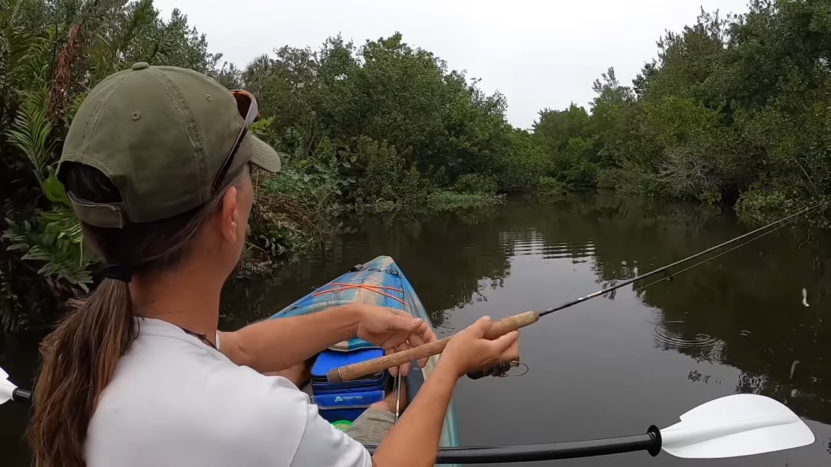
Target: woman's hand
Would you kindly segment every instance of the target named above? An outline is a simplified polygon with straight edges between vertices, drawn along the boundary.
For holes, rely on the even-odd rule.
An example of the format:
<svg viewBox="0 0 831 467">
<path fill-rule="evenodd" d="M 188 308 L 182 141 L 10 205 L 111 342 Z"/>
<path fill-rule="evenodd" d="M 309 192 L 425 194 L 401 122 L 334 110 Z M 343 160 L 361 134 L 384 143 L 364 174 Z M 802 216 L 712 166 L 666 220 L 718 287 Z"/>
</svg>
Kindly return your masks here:
<svg viewBox="0 0 831 467">
<path fill-rule="evenodd" d="M 448 365 L 452 367 L 459 377 L 468 373 L 488 368 L 500 363 L 519 360 L 519 331 L 513 331 L 493 340 L 488 340 L 483 337 L 485 333 L 491 326 L 491 319 L 486 316 L 481 318 L 467 328 L 452 337 L 445 348 L 440 359 L 441 365 Z"/>
<path fill-rule="evenodd" d="M 436 341 L 437 339 L 429 324 L 420 319 L 399 310 L 360 303 L 356 303 L 358 318 L 353 334 L 366 341 L 380 346 L 389 354 L 428 343 Z M 396 376 L 399 370 L 403 377 L 407 375 L 411 365 L 407 363 L 397 368 L 390 368 L 390 375 Z M 418 361 L 419 366 L 423 368 L 426 364 L 427 358 Z"/>
</svg>

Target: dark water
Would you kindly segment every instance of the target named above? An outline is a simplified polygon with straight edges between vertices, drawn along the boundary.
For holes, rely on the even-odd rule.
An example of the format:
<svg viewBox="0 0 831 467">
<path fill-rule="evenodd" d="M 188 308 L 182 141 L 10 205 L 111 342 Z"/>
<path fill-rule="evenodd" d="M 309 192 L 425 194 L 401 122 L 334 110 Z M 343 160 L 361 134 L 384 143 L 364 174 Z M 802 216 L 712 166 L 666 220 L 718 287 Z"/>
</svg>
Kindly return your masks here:
<svg viewBox="0 0 831 467">
<path fill-rule="evenodd" d="M 645 452 L 556 463 L 564 465 L 616 465 L 809 466 L 831 464 L 831 282 L 825 272 L 831 264 L 831 237 L 811 233 L 802 224 L 779 231 L 699 267 L 636 293 L 630 286 L 550 316 L 521 332 L 521 354 L 531 371 L 523 377 L 461 381 L 454 396 L 463 445 L 546 443 L 643 433 L 651 423 L 662 427 L 675 423 L 679 414 L 713 398 L 738 392 L 764 394 L 785 403 L 806 420 L 818 439 L 813 445 L 791 451 L 727 460 L 699 461 L 682 460 L 663 454 L 653 460 Z M 356 265 L 383 254 L 394 257 L 413 284 L 442 336 L 460 329 L 485 313 L 498 318 L 524 311 L 544 309 L 712 246 L 749 230 L 727 214 L 694 206 L 594 196 L 546 206 L 515 202 L 491 210 L 408 221 L 368 222 L 352 227 L 332 241 L 330 251 L 287 267 L 269 281 L 244 280 L 229 285 L 224 301 L 222 328 L 231 329 L 266 316 Z M 0 451 L 4 466 L 28 467 L 28 456 L 20 439 L 26 415 L 22 406 L 0 406 Z M 20 383 L 32 374 L 34 345 L 30 340 L 0 339 L 0 364 Z M 809 308 L 802 304 L 802 288 L 807 289 Z"/>
</svg>

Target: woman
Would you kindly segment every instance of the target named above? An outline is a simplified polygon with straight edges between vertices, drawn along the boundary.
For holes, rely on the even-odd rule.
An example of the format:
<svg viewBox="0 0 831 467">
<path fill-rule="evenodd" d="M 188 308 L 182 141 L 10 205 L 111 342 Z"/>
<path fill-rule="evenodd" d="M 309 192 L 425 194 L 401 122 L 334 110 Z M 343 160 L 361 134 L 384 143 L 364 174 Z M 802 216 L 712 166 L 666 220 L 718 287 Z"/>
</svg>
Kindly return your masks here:
<svg viewBox="0 0 831 467">
<path fill-rule="evenodd" d="M 101 284 L 64 319 L 42 345 L 43 366 L 35 391 L 34 417 L 28 433 L 37 467 L 227 466 L 390 466 L 433 465 L 443 418 L 457 379 L 465 373 L 518 358 L 517 332 L 492 341 L 481 338 L 490 321 L 484 318 L 452 339 L 434 371 L 397 424 L 385 435 L 373 458 L 358 441 L 325 422 L 307 396 L 284 377 L 264 375 L 289 369 L 338 341 L 356 336 L 393 351 L 436 340 L 426 323 L 388 309 L 359 304 L 334 308 L 310 315 L 256 323 L 232 333 L 217 332 L 220 293 L 224 282 L 238 268 L 254 198 L 248 164 L 276 173 L 281 165 L 276 152 L 246 131 L 259 115 L 254 97 L 242 91 L 231 93 L 210 78 L 189 70 L 138 63 L 128 70 L 109 76 L 94 89 L 78 111 L 66 139 L 57 173 L 84 228 L 85 240 L 106 261 Z M 377 434 L 388 418 L 378 406 L 354 425 L 359 433 Z"/>
</svg>

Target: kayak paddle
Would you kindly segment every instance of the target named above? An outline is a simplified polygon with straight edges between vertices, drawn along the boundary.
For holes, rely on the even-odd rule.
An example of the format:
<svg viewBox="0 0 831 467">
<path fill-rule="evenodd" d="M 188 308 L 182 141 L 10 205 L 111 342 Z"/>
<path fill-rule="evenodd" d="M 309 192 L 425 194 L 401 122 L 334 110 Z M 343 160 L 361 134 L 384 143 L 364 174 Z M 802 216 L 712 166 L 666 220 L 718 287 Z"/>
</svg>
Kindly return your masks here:
<svg viewBox="0 0 831 467">
<path fill-rule="evenodd" d="M 0 367 L 0 405 L 10 400 L 18 401 L 23 400 L 29 400 L 31 397 L 31 391 L 21 389 L 9 381 L 9 375 Z"/>
<path fill-rule="evenodd" d="M 811 444 L 816 440 L 811 430 L 797 415 L 784 405 L 769 397 L 751 394 L 734 394 L 710 401 L 696 407 L 680 416 L 680 422 L 663 429 L 651 425 L 645 434 L 614 438 L 551 444 L 485 447 L 460 447 L 440 448 L 436 459 L 437 464 L 526 462 L 597 456 L 639 451 L 646 451 L 655 457 L 663 450 L 676 457 L 705 459 L 747 456 L 796 448 Z M 8 380 L 8 374 L 0 367 L 0 402 L 31 400 L 31 392 L 18 388 Z M 378 446 L 366 446 L 373 454 Z"/>
<path fill-rule="evenodd" d="M 662 450 L 676 457 L 706 459 L 748 456 L 802 447 L 814 443 L 815 437 L 811 430 L 795 413 L 779 402 L 765 396 L 749 394 L 735 394 L 707 402 L 681 415 L 680 422 L 663 429 L 651 426 L 645 434 L 623 437 L 563 443 L 496 447 L 459 447 L 439 448 L 436 464 L 464 464 L 526 462 L 589 457 L 639 451 L 645 451 L 656 457 Z M 373 453 L 377 447 L 367 447 Z"/>
</svg>

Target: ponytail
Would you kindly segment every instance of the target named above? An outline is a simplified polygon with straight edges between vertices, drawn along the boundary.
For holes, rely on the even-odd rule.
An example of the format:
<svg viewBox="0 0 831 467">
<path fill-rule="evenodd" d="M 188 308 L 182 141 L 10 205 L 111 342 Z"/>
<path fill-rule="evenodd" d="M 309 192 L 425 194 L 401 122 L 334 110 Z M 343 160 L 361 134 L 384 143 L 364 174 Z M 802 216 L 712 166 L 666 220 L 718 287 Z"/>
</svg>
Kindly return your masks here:
<svg viewBox="0 0 831 467">
<path fill-rule="evenodd" d="M 85 467 L 84 445 L 89 424 L 101 395 L 112 379 L 120 357 L 127 353 L 139 333 L 128 282 L 106 277 L 86 299 L 75 301 L 70 312 L 59 322 L 56 328 L 41 344 L 40 352 L 43 363 L 34 391 L 34 411 L 27 434 L 33 453 L 35 467 Z M 218 209 L 228 187 L 238 185 L 249 171 L 246 166 L 242 173 L 204 205 L 196 210 L 163 220 L 138 224 L 127 222 L 123 228 L 102 228 L 82 223 L 84 242 L 111 264 L 132 265 L 139 269 L 133 272 L 150 276 L 156 272 L 176 266 L 186 255 L 192 242 Z M 66 189 L 80 199 L 109 203 L 120 201 L 121 197 L 116 187 L 98 170 L 89 166 L 68 162 L 64 171 Z"/>
<path fill-rule="evenodd" d="M 29 427 L 28 436 L 34 452 L 35 467 L 85 467 L 83 456 L 87 429 L 99 397 L 112 378 L 119 358 L 126 353 L 137 335 L 137 325 L 133 316 L 128 283 L 111 279 L 106 279 L 84 300 L 76 302 L 75 307 L 42 342 L 40 349 L 43 366 L 34 390 L 35 412 Z"/>
</svg>

